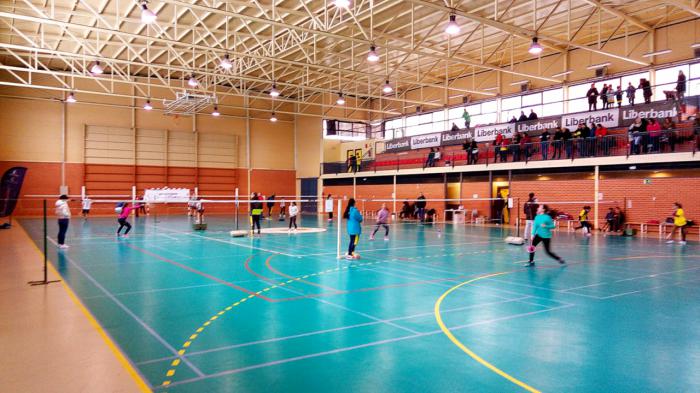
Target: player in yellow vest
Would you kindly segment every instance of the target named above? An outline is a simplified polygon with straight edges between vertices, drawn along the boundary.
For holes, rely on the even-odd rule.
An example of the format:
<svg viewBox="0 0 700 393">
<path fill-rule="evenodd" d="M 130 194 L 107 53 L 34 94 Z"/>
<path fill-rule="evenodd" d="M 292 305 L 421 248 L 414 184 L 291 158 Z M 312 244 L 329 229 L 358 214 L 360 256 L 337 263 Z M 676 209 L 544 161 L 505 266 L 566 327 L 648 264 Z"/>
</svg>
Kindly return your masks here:
<svg viewBox="0 0 700 393">
<path fill-rule="evenodd" d="M 681 241 L 678 243 L 685 246 L 686 242 L 686 237 L 687 233 L 688 221 L 685 216 L 685 214 L 681 204 L 677 202 L 674 205 L 675 209 L 673 215 L 674 226 L 671 232 L 667 237 L 667 243 L 670 244 L 674 243 L 673 237 L 677 230 L 681 232 Z"/>
</svg>

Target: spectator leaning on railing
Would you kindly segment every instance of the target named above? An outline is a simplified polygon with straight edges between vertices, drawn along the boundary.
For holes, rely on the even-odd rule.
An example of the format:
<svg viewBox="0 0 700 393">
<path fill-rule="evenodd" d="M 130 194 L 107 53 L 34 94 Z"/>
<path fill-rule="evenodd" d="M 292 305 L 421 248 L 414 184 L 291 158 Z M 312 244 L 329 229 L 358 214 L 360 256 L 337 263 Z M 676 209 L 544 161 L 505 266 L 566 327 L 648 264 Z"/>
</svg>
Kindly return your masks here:
<svg viewBox="0 0 700 393">
<path fill-rule="evenodd" d="M 549 130 L 545 129 L 540 136 L 540 148 L 542 159 L 543 160 L 548 160 L 550 134 Z"/>
<path fill-rule="evenodd" d="M 597 110 L 597 99 L 599 95 L 599 93 L 594 83 L 591 83 L 591 88 L 587 91 L 586 95 L 587 99 L 588 97 L 589 111 L 596 110 Z"/>
<path fill-rule="evenodd" d="M 628 82 L 628 86 L 626 89 L 626 96 L 630 105 L 634 106 L 635 97 L 636 93 L 636 89 L 632 84 L 631 82 Z"/>
<path fill-rule="evenodd" d="M 679 69 L 678 79 L 677 77 L 676 91 L 678 95 L 678 99 L 683 99 L 686 91 L 686 77 L 681 69 L 680 71 Z"/>
</svg>

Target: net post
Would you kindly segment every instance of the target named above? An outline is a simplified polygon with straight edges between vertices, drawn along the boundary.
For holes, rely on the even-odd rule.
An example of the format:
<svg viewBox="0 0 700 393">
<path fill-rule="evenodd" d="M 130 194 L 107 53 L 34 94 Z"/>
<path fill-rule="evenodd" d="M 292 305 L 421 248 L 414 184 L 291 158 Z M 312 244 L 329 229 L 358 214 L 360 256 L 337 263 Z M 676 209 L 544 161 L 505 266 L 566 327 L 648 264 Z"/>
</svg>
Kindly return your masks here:
<svg viewBox="0 0 700 393">
<path fill-rule="evenodd" d="M 28 284 L 32 286 L 45 285 L 56 282 L 58 282 L 61 280 L 48 280 L 48 268 L 47 270 L 48 262 L 47 254 L 48 248 L 48 240 L 47 217 L 47 203 L 46 199 L 43 199 L 43 280 L 37 281 L 29 281 Z"/>
<path fill-rule="evenodd" d="M 136 186 L 134 185 L 132 185 L 132 207 L 135 204 L 136 200 Z"/>
<path fill-rule="evenodd" d="M 48 247 L 47 212 L 47 203 L 46 199 L 43 199 L 43 258 L 43 264 L 44 262 L 43 271 L 43 281 L 47 283 L 47 251 Z"/>
<path fill-rule="evenodd" d="M 337 211 L 337 215 L 336 213 L 337 219 L 337 259 L 339 260 L 341 256 L 341 247 L 342 215 L 341 211 L 342 207 L 342 199 L 339 198 L 338 200 Z"/>
<path fill-rule="evenodd" d="M 516 236 L 519 237 L 520 237 L 520 205 L 519 198 L 515 198 L 517 206 L 516 207 Z M 525 235 L 524 232 L 523 235 Z"/>
</svg>

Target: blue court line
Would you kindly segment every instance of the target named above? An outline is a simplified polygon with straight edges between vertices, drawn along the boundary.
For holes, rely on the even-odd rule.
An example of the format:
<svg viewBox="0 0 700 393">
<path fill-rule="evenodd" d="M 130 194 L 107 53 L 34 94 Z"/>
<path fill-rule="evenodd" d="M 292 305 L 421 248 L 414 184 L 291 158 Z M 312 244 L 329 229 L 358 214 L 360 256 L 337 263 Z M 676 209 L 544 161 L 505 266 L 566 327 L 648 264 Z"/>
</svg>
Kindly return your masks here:
<svg viewBox="0 0 700 393">
<path fill-rule="evenodd" d="M 435 330 L 429 332 L 377 341 L 315 353 L 289 358 L 228 370 L 206 375 L 201 377 L 195 377 L 171 383 L 168 387 L 192 383 L 239 373 L 262 368 L 324 356 L 339 353 L 391 343 L 441 334 L 443 330 Z M 475 322 L 450 328 L 452 331 L 465 329 L 471 327 L 520 318 L 529 316 L 563 309 L 573 307 L 573 305 L 565 305 L 556 307 L 524 313 L 511 315 L 484 321 Z M 155 390 L 162 390 L 164 387 L 155 387 Z"/>
<path fill-rule="evenodd" d="M 285 341 L 298 338 L 307 337 L 322 334 L 381 324 L 383 322 L 377 321 L 367 322 L 340 327 L 314 331 L 287 336 L 271 338 L 213 348 L 209 349 L 191 352 L 185 355 L 191 357 L 193 356 L 219 352 L 238 348 L 251 346 L 268 343 Z M 521 298 L 514 298 L 492 302 L 481 303 L 473 305 L 458 307 L 444 310 L 443 313 L 449 314 L 450 313 L 488 306 L 515 302 L 524 299 L 530 298 L 530 296 L 525 296 Z M 405 320 L 428 316 L 432 316 L 433 312 L 422 313 L 392 318 L 385 320 L 392 322 Z M 137 363 L 137 365 L 151 364 L 175 359 L 175 357 L 163 357 L 161 358 L 153 359 Z"/>
<path fill-rule="evenodd" d="M 140 318 L 121 302 L 76 262 L 70 257 L 64 253 L 64 256 L 68 262 L 82 274 L 111 300 L 128 315 L 136 321 L 140 325 L 152 336 L 174 355 L 181 359 L 188 367 L 198 375 L 204 375 L 199 369 L 186 359 L 179 355 L 176 349 L 174 348 L 151 327 Z M 57 246 L 59 245 L 52 237 L 46 237 L 50 242 Z"/>
</svg>

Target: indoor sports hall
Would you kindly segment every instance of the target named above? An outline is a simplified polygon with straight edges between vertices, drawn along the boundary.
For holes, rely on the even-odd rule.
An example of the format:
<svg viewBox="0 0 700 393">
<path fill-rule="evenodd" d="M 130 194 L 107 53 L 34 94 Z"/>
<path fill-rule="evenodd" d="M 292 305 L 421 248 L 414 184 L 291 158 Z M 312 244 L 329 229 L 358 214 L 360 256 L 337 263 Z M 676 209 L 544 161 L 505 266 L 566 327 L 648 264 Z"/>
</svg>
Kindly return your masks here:
<svg viewBox="0 0 700 393">
<path fill-rule="evenodd" d="M 408 0 L 225 0 L 17 0 L 0 4 L 0 344 L 6 353 L 0 372 L 2 392 L 631 392 L 700 392 L 700 227 L 700 116 L 700 9 L 694 1 L 500 0 L 468 1 Z"/>
</svg>

